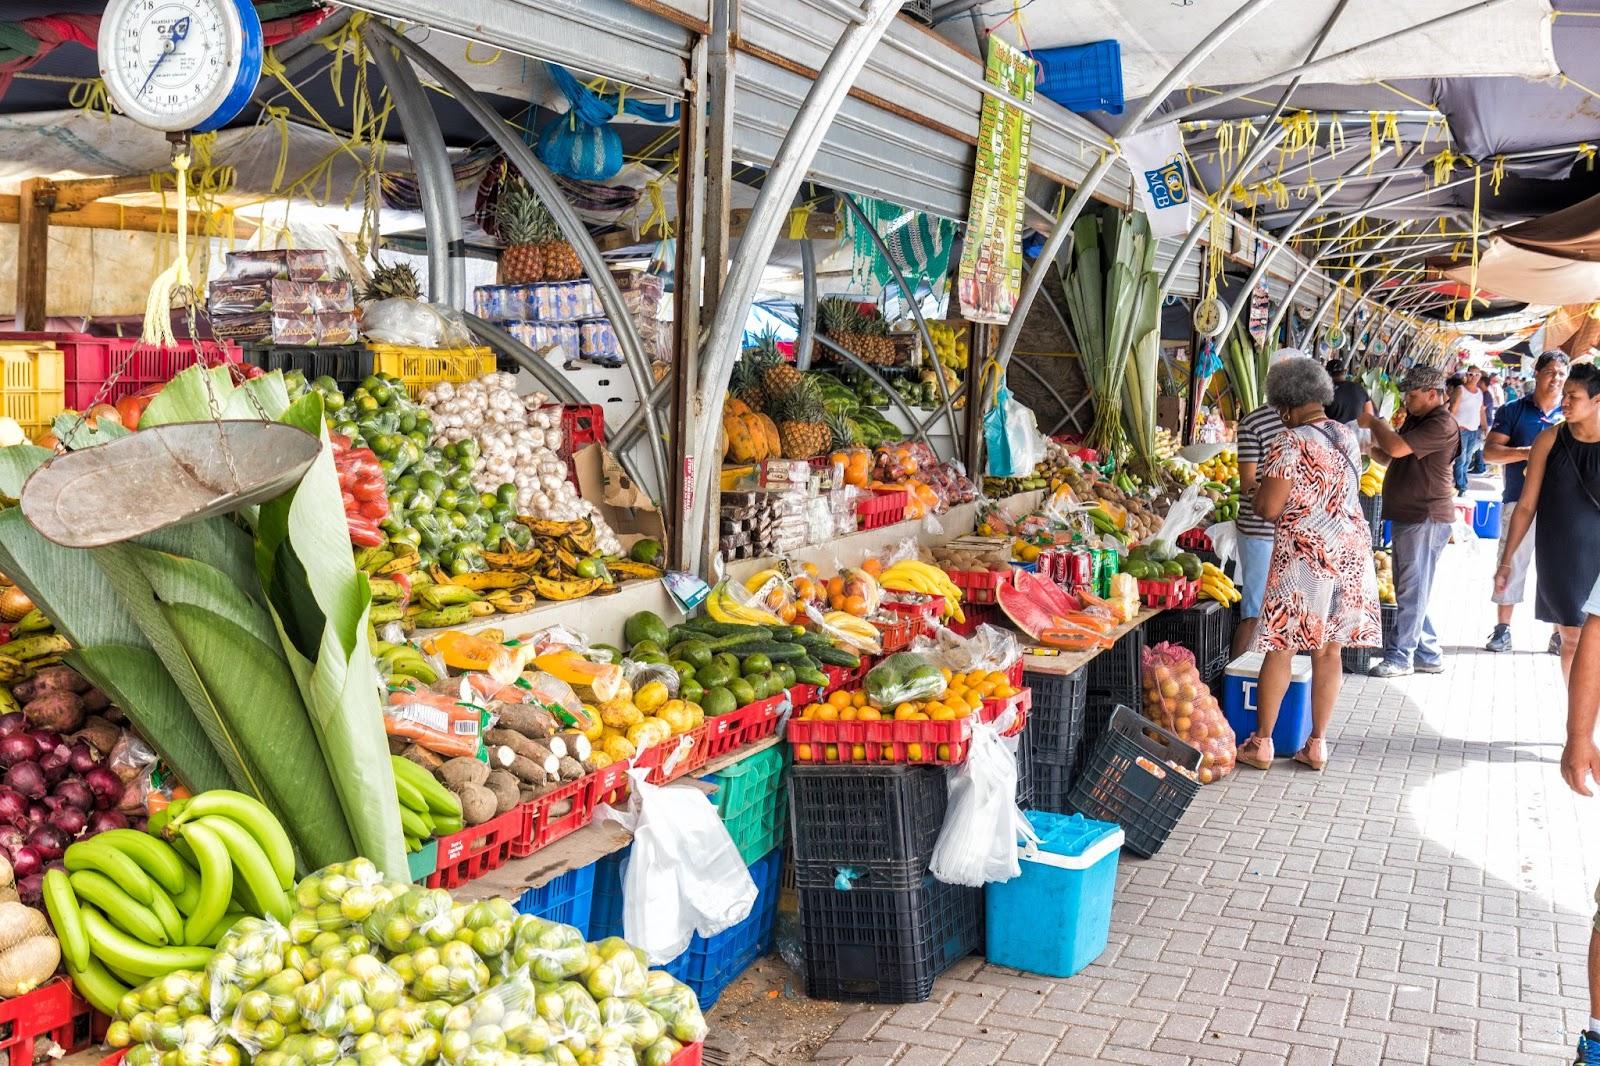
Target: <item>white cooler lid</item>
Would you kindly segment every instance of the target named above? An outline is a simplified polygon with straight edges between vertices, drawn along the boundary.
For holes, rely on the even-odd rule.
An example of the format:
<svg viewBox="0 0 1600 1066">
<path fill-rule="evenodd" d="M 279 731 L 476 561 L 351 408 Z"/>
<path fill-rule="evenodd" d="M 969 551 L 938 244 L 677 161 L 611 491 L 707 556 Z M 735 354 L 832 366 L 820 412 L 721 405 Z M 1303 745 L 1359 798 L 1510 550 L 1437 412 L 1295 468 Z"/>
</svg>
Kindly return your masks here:
<svg viewBox="0 0 1600 1066">
<path fill-rule="evenodd" d="M 1257 679 L 1264 659 L 1263 652 L 1248 652 L 1231 661 L 1225 669 L 1225 675 L 1253 679 Z M 1312 680 L 1312 661 L 1309 655 L 1296 655 L 1292 661 L 1291 674 L 1291 683 Z"/>
</svg>

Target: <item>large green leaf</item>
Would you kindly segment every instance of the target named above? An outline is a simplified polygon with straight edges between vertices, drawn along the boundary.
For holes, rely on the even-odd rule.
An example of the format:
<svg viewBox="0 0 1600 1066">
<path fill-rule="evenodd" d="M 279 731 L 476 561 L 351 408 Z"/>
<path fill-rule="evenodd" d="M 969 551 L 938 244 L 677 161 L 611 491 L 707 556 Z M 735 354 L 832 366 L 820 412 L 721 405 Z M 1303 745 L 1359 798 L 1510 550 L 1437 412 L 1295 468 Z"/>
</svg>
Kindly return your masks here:
<svg viewBox="0 0 1600 1066">
<path fill-rule="evenodd" d="M 367 640 L 370 587 L 353 562 L 342 499 L 330 449 L 325 447 L 294 492 L 262 505 L 257 526 L 257 567 L 289 662 L 295 673 L 329 765 L 339 768 L 335 780 L 357 849 L 392 876 L 405 878 L 406 860 L 397 806 L 372 799 L 391 795 L 395 788 L 378 694 L 377 672 Z M 324 437 L 321 398 L 313 392 L 287 410 L 283 421 Z"/>
<path fill-rule="evenodd" d="M 140 419 L 140 427 L 209 420 L 221 417 L 235 388 L 230 371 L 225 366 L 207 370 L 196 365 L 175 376 L 150 402 Z"/>
<path fill-rule="evenodd" d="M 20 498 L 22 487 L 29 476 L 53 454 L 50 450 L 30 445 L 19 445 L 0 449 L 0 495 L 14 499 Z"/>
</svg>

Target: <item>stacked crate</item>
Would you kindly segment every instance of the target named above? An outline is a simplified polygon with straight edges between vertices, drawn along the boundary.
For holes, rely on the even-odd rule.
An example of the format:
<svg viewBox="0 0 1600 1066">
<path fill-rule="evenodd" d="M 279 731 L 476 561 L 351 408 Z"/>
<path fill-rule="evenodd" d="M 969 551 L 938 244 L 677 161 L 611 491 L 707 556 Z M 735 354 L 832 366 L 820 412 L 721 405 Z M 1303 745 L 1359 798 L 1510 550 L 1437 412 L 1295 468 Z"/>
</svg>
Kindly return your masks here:
<svg viewBox="0 0 1600 1066">
<path fill-rule="evenodd" d="M 1086 667 L 1067 675 L 1029 671 L 1024 674 L 1024 683 L 1032 690 L 1033 706 L 1019 746 L 1019 806 L 1057 813 L 1070 813 L 1065 802 L 1079 765 L 1084 735 L 1088 687 L 1088 671 Z M 1024 802 L 1020 774 L 1025 762 L 1031 774 L 1029 802 Z"/>
</svg>

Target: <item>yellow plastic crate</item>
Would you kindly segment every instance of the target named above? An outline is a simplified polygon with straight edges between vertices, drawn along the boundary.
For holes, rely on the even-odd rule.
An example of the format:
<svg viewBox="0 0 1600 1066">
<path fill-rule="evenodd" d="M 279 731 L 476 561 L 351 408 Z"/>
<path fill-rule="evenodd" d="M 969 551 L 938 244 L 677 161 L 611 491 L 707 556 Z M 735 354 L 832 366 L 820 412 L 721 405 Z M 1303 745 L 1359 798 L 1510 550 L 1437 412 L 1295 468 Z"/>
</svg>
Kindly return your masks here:
<svg viewBox="0 0 1600 1066">
<path fill-rule="evenodd" d="M 446 349 L 433 349 L 377 343 L 368 343 L 374 356 L 373 371 L 400 378 L 412 400 L 418 400 L 429 387 L 441 381 L 459 383 L 479 378 L 495 371 L 495 358 L 492 350 L 486 347 Z"/>
<path fill-rule="evenodd" d="M 16 420 L 30 438 L 37 438 L 64 409 L 65 386 L 64 353 L 49 345 L 17 343 L 0 346 L 0 362 L 3 366 L 3 414 Z"/>
</svg>

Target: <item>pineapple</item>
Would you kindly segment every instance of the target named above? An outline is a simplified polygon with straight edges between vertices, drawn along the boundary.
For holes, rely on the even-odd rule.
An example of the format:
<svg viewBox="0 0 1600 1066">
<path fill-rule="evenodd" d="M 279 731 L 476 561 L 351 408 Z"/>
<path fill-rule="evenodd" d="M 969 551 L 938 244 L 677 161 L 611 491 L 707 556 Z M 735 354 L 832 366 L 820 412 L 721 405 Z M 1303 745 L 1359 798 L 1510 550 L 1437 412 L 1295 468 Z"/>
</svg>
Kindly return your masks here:
<svg viewBox="0 0 1600 1066">
<path fill-rule="evenodd" d="M 826 411 L 820 390 L 814 382 L 802 376 L 797 384 L 788 391 L 767 399 L 768 414 L 777 422 L 784 459 L 807 459 L 821 454 L 827 450 L 833 437 L 826 421 Z"/>
<path fill-rule="evenodd" d="M 860 443 L 857 437 L 857 431 L 848 415 L 842 411 L 829 410 L 826 415 L 825 422 L 830 435 L 830 449 L 839 449 L 851 447 Z"/>
<path fill-rule="evenodd" d="M 744 352 L 742 356 L 733 366 L 730 378 L 729 389 L 730 394 L 743 402 L 755 413 L 763 413 L 765 409 L 765 394 L 761 386 L 762 367 L 756 357 L 757 349 L 751 349 Z"/>
<path fill-rule="evenodd" d="M 870 364 L 887 366 L 896 364 L 898 357 L 893 339 L 888 334 L 887 324 L 882 318 L 864 313 L 855 301 L 847 297 L 829 297 L 822 301 L 820 308 L 825 331 L 837 343 Z"/>
<path fill-rule="evenodd" d="M 421 292 L 421 282 L 414 268 L 404 263 L 387 264 L 375 259 L 375 266 L 371 274 L 368 285 L 361 291 L 361 301 L 376 301 L 394 298 L 418 299 Z"/>
<path fill-rule="evenodd" d="M 499 261 L 498 278 L 499 284 L 514 285 L 545 281 L 548 276 L 542 240 L 547 234 L 548 210 L 522 180 L 506 181 L 497 204 L 496 222 L 499 234 L 505 245 Z"/>
</svg>

